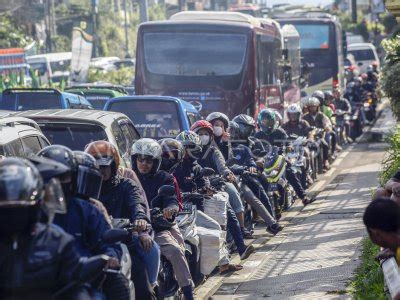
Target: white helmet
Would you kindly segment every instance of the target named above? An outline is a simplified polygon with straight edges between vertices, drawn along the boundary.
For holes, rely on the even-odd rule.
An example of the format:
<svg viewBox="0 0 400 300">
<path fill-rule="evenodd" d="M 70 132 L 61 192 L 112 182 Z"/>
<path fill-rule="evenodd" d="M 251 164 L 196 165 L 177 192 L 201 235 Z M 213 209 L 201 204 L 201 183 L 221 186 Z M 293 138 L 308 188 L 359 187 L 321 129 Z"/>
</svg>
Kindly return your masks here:
<svg viewBox="0 0 400 300">
<path fill-rule="evenodd" d="M 320 102 L 318 98 L 314 97 L 310 97 L 306 103 L 307 106 L 318 106 L 318 107 L 320 106 Z"/>
<path fill-rule="evenodd" d="M 288 114 L 296 114 L 294 113 L 301 114 L 302 112 L 302 110 L 298 104 L 292 104 L 288 106 L 287 111 Z"/>
</svg>

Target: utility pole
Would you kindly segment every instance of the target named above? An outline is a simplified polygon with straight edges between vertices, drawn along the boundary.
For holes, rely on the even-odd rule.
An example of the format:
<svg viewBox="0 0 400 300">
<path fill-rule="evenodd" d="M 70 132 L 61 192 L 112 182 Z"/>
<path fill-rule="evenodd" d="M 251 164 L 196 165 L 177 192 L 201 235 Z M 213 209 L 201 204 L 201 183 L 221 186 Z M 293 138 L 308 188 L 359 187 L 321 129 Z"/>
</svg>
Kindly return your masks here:
<svg viewBox="0 0 400 300">
<path fill-rule="evenodd" d="M 140 23 L 147 22 L 148 20 L 148 11 L 147 0 L 138 0 L 139 5 L 140 19 Z"/>
<path fill-rule="evenodd" d="M 93 57 L 97 57 L 99 56 L 98 49 L 98 44 L 97 25 L 98 7 L 98 0 L 92 0 L 92 14 L 93 32 Z"/>
<path fill-rule="evenodd" d="M 357 0 L 351 0 L 351 5 L 352 21 L 353 23 L 357 23 Z"/>
<path fill-rule="evenodd" d="M 128 58 L 130 57 L 129 52 L 129 42 L 128 27 L 128 23 L 127 6 L 127 0 L 123 0 L 124 8 L 124 18 L 125 36 L 125 50 L 126 52 L 125 57 Z"/>
</svg>

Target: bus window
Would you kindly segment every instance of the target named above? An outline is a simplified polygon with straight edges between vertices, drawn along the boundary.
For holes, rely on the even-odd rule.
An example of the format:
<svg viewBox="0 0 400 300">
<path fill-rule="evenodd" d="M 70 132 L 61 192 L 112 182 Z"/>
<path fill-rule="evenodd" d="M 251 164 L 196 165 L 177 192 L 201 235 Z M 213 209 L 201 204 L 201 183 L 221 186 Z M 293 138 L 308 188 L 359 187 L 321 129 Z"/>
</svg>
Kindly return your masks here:
<svg viewBox="0 0 400 300">
<path fill-rule="evenodd" d="M 300 45 L 301 49 L 329 49 L 329 24 L 316 24 L 318 25 L 310 24 L 305 25 L 301 24 L 295 24 L 296 29 L 299 33 L 300 37 Z"/>
</svg>

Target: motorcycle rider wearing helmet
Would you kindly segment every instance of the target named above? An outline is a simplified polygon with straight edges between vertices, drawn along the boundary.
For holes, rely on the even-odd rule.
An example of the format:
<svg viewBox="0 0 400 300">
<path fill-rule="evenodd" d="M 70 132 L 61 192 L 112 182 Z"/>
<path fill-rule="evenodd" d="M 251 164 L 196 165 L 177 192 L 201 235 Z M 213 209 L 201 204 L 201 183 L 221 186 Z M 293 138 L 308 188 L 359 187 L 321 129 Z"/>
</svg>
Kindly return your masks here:
<svg viewBox="0 0 400 300">
<path fill-rule="evenodd" d="M 324 92 L 324 99 L 322 107 L 323 112 L 327 115 L 330 120 L 332 124 L 332 126 L 336 126 L 336 120 L 335 111 L 336 109 L 333 103 L 334 98 L 333 95 L 332 91 L 328 91 L 330 90 Z M 337 136 L 336 131 L 333 130 L 331 133 L 332 145 L 332 153 L 335 153 L 335 150 L 340 151 L 342 150 L 341 146 L 337 144 L 337 140 L 338 140 Z"/>
<path fill-rule="evenodd" d="M 140 260 L 144 263 L 151 286 L 156 284 L 160 260 L 160 251 L 158 246 L 153 240 L 146 228 L 150 222 L 148 205 L 140 195 L 138 187 L 134 181 L 121 176 L 118 171 L 120 163 L 120 157 L 114 145 L 107 141 L 95 141 L 86 146 L 85 152 L 91 154 L 96 160 L 100 167 L 100 171 L 103 176 L 101 189 L 99 199 L 112 217 L 129 219 L 135 226 L 139 233 L 138 235 L 132 235 L 132 244 Z M 144 291 L 151 293 L 153 291 Z"/>
<path fill-rule="evenodd" d="M 231 157 L 231 148 L 228 129 L 229 125 L 229 118 L 225 114 L 218 112 L 213 112 L 207 116 L 206 121 L 210 122 L 213 127 L 213 132 L 214 136 L 213 139 L 216 144 L 223 155 L 226 161 Z"/>
<path fill-rule="evenodd" d="M 344 117 L 345 114 L 350 115 L 351 115 L 352 112 L 352 108 L 350 103 L 346 98 L 342 97 L 341 93 L 340 88 L 337 88 L 333 90 L 333 95 L 334 99 L 333 102 L 337 111 L 340 111 L 344 113 L 343 115 L 337 115 L 335 119 L 340 120 L 344 122 L 345 135 L 346 137 L 348 142 L 352 142 L 352 141 L 349 136 L 350 130 L 350 122 L 348 121 L 343 121 Z"/>
<path fill-rule="evenodd" d="M 79 265 L 79 255 L 74 246 L 74 238 L 56 226 L 40 223 L 41 206 L 44 195 L 44 188 L 42 179 L 36 167 L 27 160 L 20 158 L 5 158 L 0 161 L 0 220 L 0 299 L 50 299 L 55 291 L 65 286 L 73 280 Z M 77 296 L 78 291 L 74 291 L 75 295 L 68 296 Z"/>
<path fill-rule="evenodd" d="M 329 105 L 330 105 L 330 99 L 326 99 L 324 91 L 318 90 L 314 92 L 312 92 L 314 93 L 310 96 L 318 99 L 320 103 L 320 111 L 328 117 L 331 121 L 332 123 L 332 118 L 334 114 L 334 113 L 332 109 Z M 330 98 L 331 94 L 330 92 L 328 95 L 328 98 Z"/>
<path fill-rule="evenodd" d="M 121 253 L 118 245 L 111 245 L 100 242 L 105 232 L 112 228 L 103 215 L 95 206 L 86 201 L 76 196 L 77 187 L 80 183 L 78 179 L 82 180 L 83 186 L 91 184 L 85 180 L 85 176 L 90 176 L 90 172 L 88 169 L 86 175 L 78 177 L 78 166 L 73 153 L 69 148 L 61 145 L 52 145 L 44 148 L 38 152 L 38 156 L 50 159 L 63 164 L 70 169 L 69 175 L 59 179 L 60 180 L 67 206 L 67 213 L 63 215 L 57 213 L 54 219 L 54 223 L 62 228 L 68 233 L 75 237 L 75 244 L 79 254 L 88 257 L 98 254 L 105 254 L 111 257 L 111 263 L 110 267 L 116 269 L 120 267 L 119 262 Z"/>
<path fill-rule="evenodd" d="M 183 159 L 184 154 L 184 150 L 182 145 L 176 139 L 170 138 L 165 138 L 158 141 L 162 148 L 162 160 L 161 164 L 160 169 L 168 173 L 173 174 L 174 170 L 179 166 Z M 174 184 L 179 205 L 179 210 L 183 209 L 182 208 L 183 201 L 178 182 L 174 175 Z"/>
<path fill-rule="evenodd" d="M 258 168 L 255 162 L 250 148 L 245 145 L 240 143 L 239 125 L 232 121 L 230 124 L 230 132 L 232 139 L 232 149 L 233 155 L 229 163 L 232 169 L 237 169 L 239 174 L 246 170 L 254 175 L 242 175 L 244 186 L 245 200 L 257 211 L 264 221 L 267 227 L 266 230 L 272 234 L 275 235 L 284 228 L 275 220 L 273 210 L 266 192 L 258 179 Z M 257 200 L 255 194 L 259 198 Z"/>
<path fill-rule="evenodd" d="M 173 220 L 179 209 L 179 205 L 176 195 L 172 196 L 158 196 L 158 190 L 165 185 L 174 187 L 174 179 L 172 175 L 164 171 L 160 170 L 162 159 L 162 147 L 155 140 L 147 138 L 141 138 L 132 145 L 131 154 L 131 161 L 132 167 L 138 176 L 148 199 L 149 205 L 152 209 L 157 208 L 162 212 L 165 220 Z M 156 228 L 155 240 L 160 246 L 161 253 L 172 265 L 177 281 L 183 292 L 185 299 L 193 299 L 193 291 L 191 274 L 185 257 L 184 246 L 184 241 L 179 229 L 176 224 L 171 223 L 169 229 Z"/>
<path fill-rule="evenodd" d="M 263 109 L 259 114 L 257 119 L 257 123 L 260 130 L 255 135 L 255 137 L 262 141 L 274 146 L 282 147 L 287 140 L 288 136 L 284 129 L 278 126 L 278 125 L 274 111 L 270 109 Z M 286 163 L 290 166 L 286 169 L 286 177 L 288 181 L 294 189 L 297 195 L 302 201 L 304 205 L 311 203 L 311 201 L 306 195 L 299 178 L 293 171 L 291 167 L 289 162 Z"/>
<path fill-rule="evenodd" d="M 301 119 L 302 114 L 302 110 L 299 105 L 295 104 L 291 104 L 287 109 L 288 120 L 282 127 L 286 132 L 289 136 L 294 135 L 306 137 L 313 140 L 313 128 L 309 125 L 307 121 Z M 307 173 L 307 168 L 310 164 L 310 153 L 308 148 L 304 146 L 304 153 L 307 163 L 307 164 L 302 167 L 302 172 L 301 179 L 304 189 L 307 185 L 307 181 L 312 181 L 312 179 L 308 178 Z"/>
<path fill-rule="evenodd" d="M 252 117 L 245 114 L 240 114 L 231 120 L 237 124 L 238 124 L 238 131 L 237 133 L 240 140 L 240 143 L 245 145 L 249 147 L 253 154 L 253 155 L 258 156 L 253 152 L 256 150 L 264 151 L 265 150 L 262 142 L 254 136 L 254 135 L 256 128 L 256 123 L 254 119 Z"/>
<path fill-rule="evenodd" d="M 220 150 L 218 148 L 213 142 L 214 133 L 213 130 L 213 126 L 207 121 L 201 120 L 195 122 L 190 129 L 191 130 L 198 134 L 202 143 L 202 151 L 198 160 L 198 162 L 203 168 L 206 167 L 212 168 L 216 172 L 226 178 L 228 182 L 225 183 L 224 187 L 229 196 L 229 202 L 236 215 L 241 227 L 243 238 L 251 238 L 251 233 L 244 227 L 244 208 L 239 193 L 233 184 L 236 179 L 233 173 L 226 165 L 226 161 Z"/>
<path fill-rule="evenodd" d="M 319 110 L 320 106 L 320 100 L 314 97 L 310 97 L 307 103 L 308 110 L 309 112 L 303 116 L 303 119 L 308 122 L 312 126 L 324 130 L 326 135 L 326 139 L 321 139 L 321 144 L 323 152 L 324 162 L 324 168 L 325 170 L 329 169 L 329 161 L 328 163 L 329 155 L 329 144 L 330 134 L 332 131 L 332 125 L 328 117 Z"/>
</svg>

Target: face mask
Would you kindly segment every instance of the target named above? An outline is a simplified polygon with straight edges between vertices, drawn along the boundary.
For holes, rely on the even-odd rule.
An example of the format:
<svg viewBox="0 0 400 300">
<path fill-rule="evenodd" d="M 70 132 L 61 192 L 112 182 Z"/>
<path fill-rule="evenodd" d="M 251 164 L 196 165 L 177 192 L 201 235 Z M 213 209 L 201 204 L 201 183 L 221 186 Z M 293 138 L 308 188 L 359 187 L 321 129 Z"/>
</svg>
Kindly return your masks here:
<svg viewBox="0 0 400 300">
<path fill-rule="evenodd" d="M 201 135 L 200 137 L 201 143 L 203 146 L 208 145 L 210 141 L 210 136 L 208 135 Z"/>
<path fill-rule="evenodd" d="M 214 135 L 218 137 L 222 136 L 223 134 L 223 128 L 219 126 L 215 126 L 213 127 L 214 133 Z"/>
</svg>

